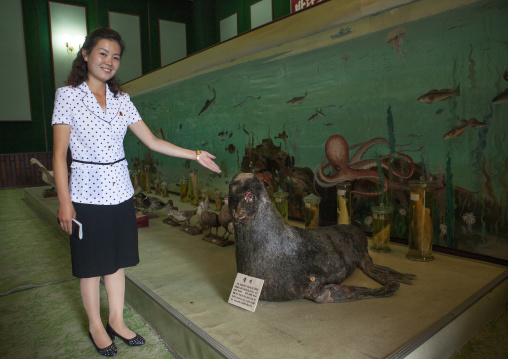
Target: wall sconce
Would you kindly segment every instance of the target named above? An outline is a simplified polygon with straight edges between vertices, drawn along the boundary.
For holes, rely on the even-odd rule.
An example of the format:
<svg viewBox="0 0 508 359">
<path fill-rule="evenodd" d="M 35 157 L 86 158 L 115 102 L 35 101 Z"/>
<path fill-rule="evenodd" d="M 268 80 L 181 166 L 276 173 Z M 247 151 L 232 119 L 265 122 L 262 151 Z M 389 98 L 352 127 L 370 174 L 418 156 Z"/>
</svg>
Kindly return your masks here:
<svg viewBox="0 0 508 359">
<path fill-rule="evenodd" d="M 63 36 L 61 41 L 66 44 L 65 45 L 67 54 L 69 54 L 76 55 L 77 53 L 81 48 L 84 41 L 84 37 L 82 36 L 71 36 L 67 34 Z"/>
<path fill-rule="evenodd" d="M 69 43 L 70 42 L 66 42 L 67 53 L 70 54 L 74 54 L 75 52 L 75 47 L 74 45 Z M 81 44 L 79 44 L 78 47 L 78 52 L 81 48 Z"/>
</svg>

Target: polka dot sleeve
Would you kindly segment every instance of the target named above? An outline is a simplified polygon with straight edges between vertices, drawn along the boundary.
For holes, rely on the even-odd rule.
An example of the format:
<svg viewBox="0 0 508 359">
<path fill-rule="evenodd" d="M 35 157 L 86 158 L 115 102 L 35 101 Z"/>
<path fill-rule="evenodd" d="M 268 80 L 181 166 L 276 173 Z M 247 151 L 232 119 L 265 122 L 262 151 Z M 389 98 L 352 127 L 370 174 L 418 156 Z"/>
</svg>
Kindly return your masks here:
<svg viewBox="0 0 508 359">
<path fill-rule="evenodd" d="M 72 109 L 73 105 L 72 100 L 74 96 L 71 95 L 71 91 L 70 87 L 65 87 L 57 89 L 55 96 L 54 108 L 53 112 L 52 121 L 52 125 L 59 124 L 63 124 L 72 125 L 73 120 Z"/>
<path fill-rule="evenodd" d="M 127 121 L 127 125 L 130 125 L 142 119 L 133 103 L 132 102 L 128 94 L 124 93 L 125 98 L 124 99 L 125 104 L 127 111 L 128 116 Z"/>
</svg>

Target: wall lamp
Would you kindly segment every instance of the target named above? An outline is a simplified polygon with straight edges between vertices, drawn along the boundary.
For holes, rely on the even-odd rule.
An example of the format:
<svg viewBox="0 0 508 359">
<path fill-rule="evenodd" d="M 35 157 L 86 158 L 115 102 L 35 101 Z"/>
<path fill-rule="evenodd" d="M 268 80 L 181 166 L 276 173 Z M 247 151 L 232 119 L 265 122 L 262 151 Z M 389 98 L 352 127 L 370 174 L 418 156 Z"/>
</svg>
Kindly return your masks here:
<svg viewBox="0 0 508 359">
<path fill-rule="evenodd" d="M 66 42 L 67 53 L 69 54 L 73 54 L 75 53 L 74 50 L 75 52 L 75 47 L 74 45 L 69 43 L 70 42 Z M 78 47 L 78 52 L 81 48 L 81 44 L 79 44 Z"/>
<path fill-rule="evenodd" d="M 77 36 L 73 37 L 69 35 L 64 35 L 62 40 L 65 44 L 67 54 L 74 54 L 74 55 L 81 49 L 84 38 L 83 36 Z"/>
</svg>

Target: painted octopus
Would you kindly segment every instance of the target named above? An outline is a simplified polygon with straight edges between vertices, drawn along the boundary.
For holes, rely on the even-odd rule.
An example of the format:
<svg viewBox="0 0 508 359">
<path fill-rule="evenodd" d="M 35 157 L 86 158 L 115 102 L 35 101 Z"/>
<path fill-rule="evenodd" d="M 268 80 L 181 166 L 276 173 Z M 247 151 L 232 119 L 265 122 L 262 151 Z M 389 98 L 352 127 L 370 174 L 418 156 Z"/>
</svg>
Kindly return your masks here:
<svg viewBox="0 0 508 359">
<path fill-rule="evenodd" d="M 414 163 L 411 157 L 397 151 L 396 154 L 406 159 L 409 166 L 407 172 L 403 172 L 396 169 L 392 164 L 392 160 L 393 154 L 384 155 L 376 159 L 362 159 L 366 152 L 376 144 L 382 144 L 389 146 L 388 140 L 381 138 L 375 138 L 365 142 L 349 146 L 344 137 L 340 135 L 334 135 L 327 139 L 325 146 L 325 153 L 326 155 L 316 168 L 315 173 L 315 180 L 321 187 L 331 187 L 346 181 L 352 181 L 361 179 L 376 183 L 380 183 L 380 172 L 377 167 L 379 162 L 384 169 L 391 171 L 396 176 L 403 179 L 408 179 L 413 175 L 414 169 Z M 403 184 L 384 178 L 385 192 L 388 187 L 399 189 L 406 189 Z M 369 192 L 351 191 L 355 193 L 367 196 L 378 196 L 380 192 Z M 350 158 L 350 150 L 358 148 L 354 154 Z M 330 173 L 324 174 L 327 169 L 330 169 Z"/>
</svg>

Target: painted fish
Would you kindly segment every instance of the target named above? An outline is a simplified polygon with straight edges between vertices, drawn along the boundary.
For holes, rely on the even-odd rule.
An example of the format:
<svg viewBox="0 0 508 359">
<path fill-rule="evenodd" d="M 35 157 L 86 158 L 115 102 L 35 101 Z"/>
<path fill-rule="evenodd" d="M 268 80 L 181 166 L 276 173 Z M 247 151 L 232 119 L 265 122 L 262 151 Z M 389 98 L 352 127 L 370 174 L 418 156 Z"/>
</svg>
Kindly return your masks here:
<svg viewBox="0 0 508 359">
<path fill-rule="evenodd" d="M 482 128 L 487 127 L 487 124 L 484 122 L 480 122 L 473 118 L 470 118 L 467 122 L 467 126 L 468 126 L 472 128 L 478 127 L 476 128 Z M 463 122 L 467 120 L 463 120 L 462 120 Z"/>
<path fill-rule="evenodd" d="M 214 97 L 211 99 L 207 99 L 204 106 L 200 112 L 199 115 L 203 114 L 205 112 L 214 104 L 216 97 L 216 93 L 214 88 L 210 88 L 209 84 L 208 87 L 208 88 L 212 90 L 214 94 Z"/>
<path fill-rule="evenodd" d="M 224 141 L 229 132 L 227 131 L 223 131 L 219 133 L 218 136 L 222 141 Z"/>
<path fill-rule="evenodd" d="M 333 105 L 330 105 L 324 106 L 329 108 L 333 107 L 339 109 L 345 106 L 346 105 L 342 104 L 338 106 L 331 104 Z"/>
<path fill-rule="evenodd" d="M 443 138 L 445 140 L 455 137 L 460 137 L 466 131 L 467 127 L 476 128 L 474 127 L 482 128 L 487 126 L 487 124 L 483 122 L 480 122 L 473 118 L 471 118 L 468 120 L 459 118 L 459 121 L 461 121 L 461 125 L 457 126 L 453 126 L 451 130 L 444 135 Z"/>
<path fill-rule="evenodd" d="M 322 116 L 324 117 L 326 115 L 322 112 L 322 108 L 321 110 L 317 110 L 316 108 L 316 113 L 315 113 L 307 120 L 310 122 L 311 122 Z"/>
<path fill-rule="evenodd" d="M 438 109 L 436 112 L 436 115 L 440 115 L 444 110 L 444 108 L 440 108 L 442 109 Z"/>
<path fill-rule="evenodd" d="M 243 105 L 248 99 L 258 100 L 262 97 L 261 96 L 255 97 L 251 96 L 247 96 L 242 102 L 232 107 L 236 108 L 234 107 L 239 107 Z"/>
<path fill-rule="evenodd" d="M 459 86 L 454 90 L 447 89 L 435 90 L 437 89 L 432 90 L 421 96 L 416 101 L 423 102 L 430 104 L 434 102 L 435 101 L 442 101 L 450 98 L 454 96 L 460 96 L 460 90 Z"/>
<path fill-rule="evenodd" d="M 307 91 L 306 91 L 304 96 L 296 97 L 292 98 L 291 100 L 287 101 L 287 104 L 292 104 L 290 105 L 298 104 L 302 103 L 306 97 L 307 95 Z"/>
<path fill-rule="evenodd" d="M 497 95 L 497 96 L 493 98 L 492 103 L 495 104 L 499 104 L 503 103 L 508 102 L 508 89 L 505 89 L 505 90 Z"/>
<path fill-rule="evenodd" d="M 462 125 L 460 126 L 453 126 L 451 130 L 444 135 L 443 134 L 443 139 L 446 140 L 455 137 L 460 137 L 465 131 L 467 127 Z"/>
</svg>

